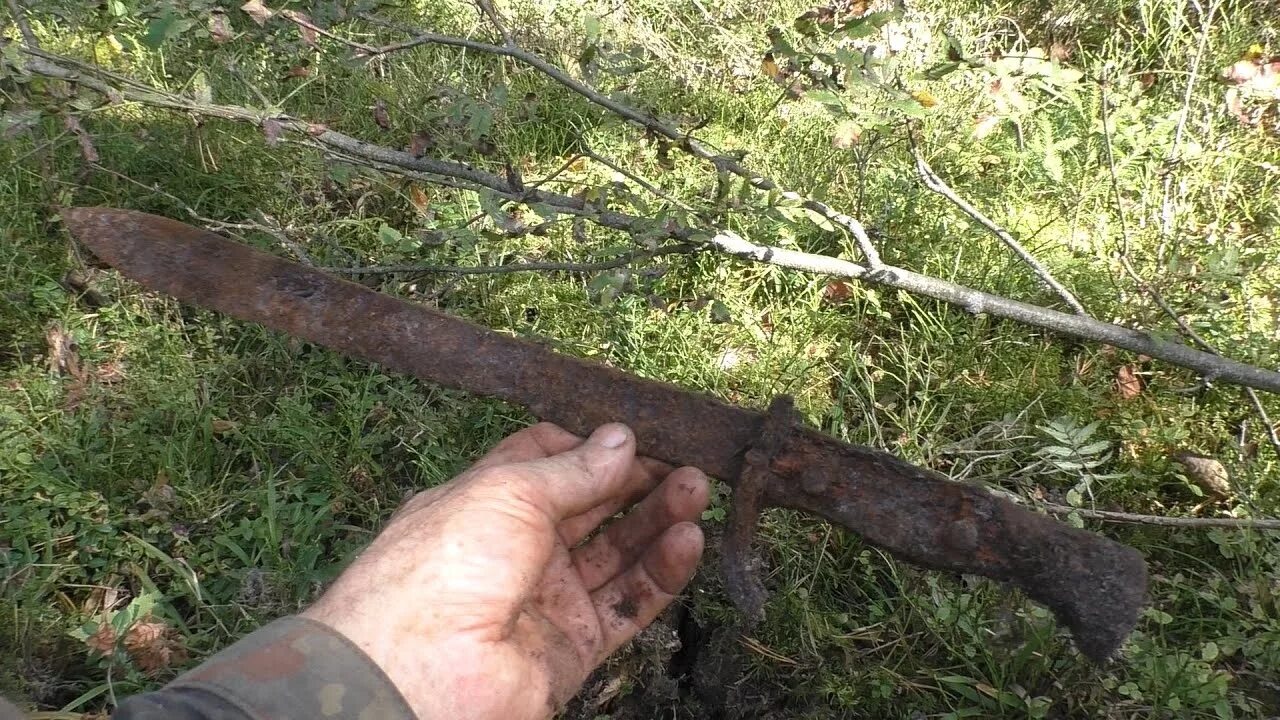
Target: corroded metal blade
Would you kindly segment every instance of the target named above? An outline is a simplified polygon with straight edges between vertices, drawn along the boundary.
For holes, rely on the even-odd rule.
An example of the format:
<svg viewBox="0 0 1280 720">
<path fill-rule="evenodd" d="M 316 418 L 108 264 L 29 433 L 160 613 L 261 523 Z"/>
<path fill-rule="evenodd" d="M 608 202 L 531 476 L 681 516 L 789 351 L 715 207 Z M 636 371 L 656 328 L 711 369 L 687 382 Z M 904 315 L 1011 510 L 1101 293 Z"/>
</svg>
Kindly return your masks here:
<svg viewBox="0 0 1280 720">
<path fill-rule="evenodd" d="M 62 212 L 67 227 L 96 255 L 142 285 L 185 302 L 253 322 L 437 384 L 512 402 L 579 435 L 607 422 L 624 422 L 634 430 L 642 453 L 676 465 L 692 465 L 734 484 L 750 449 L 769 477 L 758 493 L 765 505 L 798 509 L 837 523 L 902 559 L 932 569 L 980 575 L 1010 583 L 1054 611 L 1072 630 L 1079 649 L 1096 661 L 1110 657 L 1133 628 L 1146 597 L 1147 569 L 1139 552 L 1099 535 L 1073 528 L 973 486 L 954 482 L 874 449 L 847 444 L 796 423 L 769 429 L 770 449 L 763 459 L 757 442 L 765 425 L 764 415 L 671 385 L 647 380 L 551 350 L 299 265 L 176 221 L 137 212 L 103 208 L 75 208 Z"/>
</svg>

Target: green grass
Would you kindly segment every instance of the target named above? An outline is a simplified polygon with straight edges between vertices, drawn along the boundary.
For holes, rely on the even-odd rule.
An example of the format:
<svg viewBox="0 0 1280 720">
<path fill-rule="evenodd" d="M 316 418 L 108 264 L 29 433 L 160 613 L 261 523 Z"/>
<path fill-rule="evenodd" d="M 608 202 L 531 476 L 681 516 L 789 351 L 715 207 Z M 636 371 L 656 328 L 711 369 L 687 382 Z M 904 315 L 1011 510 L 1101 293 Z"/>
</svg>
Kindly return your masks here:
<svg viewBox="0 0 1280 720">
<path fill-rule="evenodd" d="M 460 239 L 441 245 L 386 246 L 378 230 L 456 229 L 481 210 L 474 194 L 429 187 L 431 218 L 416 210 L 403 180 L 339 167 L 298 144 L 267 148 L 259 129 L 126 106 L 92 111 L 83 120 L 111 174 L 87 169 L 57 116 L 0 144 L 0 691 L 40 708 L 87 712 L 167 679 L 93 658 L 72 631 L 104 617 L 103 599 L 155 595 L 158 614 L 181 631 L 196 661 L 274 616 L 303 608 L 409 492 L 445 481 L 500 437 L 532 421 L 522 410 L 436 388 L 156 296 L 91 263 L 54 220 L 56 204 L 107 204 L 190 218 L 170 194 L 204 216 L 238 222 L 264 213 L 296 231 L 319 264 L 411 263 L 489 264 L 519 260 L 590 260 L 615 252 L 629 240 L 588 227 L 584 243 L 563 223 L 545 237 Z M 1202 502 L 1168 453 L 1185 448 L 1215 455 L 1229 466 L 1238 496 L 1201 512 L 1279 513 L 1276 457 L 1236 388 L 1197 389 L 1193 374 L 883 289 L 852 287 L 848 299 L 831 301 L 826 279 L 704 255 L 648 262 L 613 302 L 599 302 L 589 277 L 561 274 L 391 278 L 380 289 L 430 302 L 501 331 L 549 339 L 559 349 L 761 408 L 777 393 L 793 393 L 810 423 L 849 441 L 874 445 L 959 478 L 1060 501 L 1085 478 L 1045 463 L 1049 424 L 1099 425 L 1093 438 L 1110 444 L 1088 487 L 1100 507 L 1183 515 Z M 1153 569 L 1152 605 L 1119 662 L 1101 669 L 1084 664 L 1046 612 L 992 583 L 923 572 L 809 518 L 774 511 L 762 529 L 772 599 L 756 640 L 774 656 L 734 646 L 745 661 L 726 718 L 778 710 L 804 717 L 1265 717 L 1280 714 L 1280 548 L 1273 534 L 1094 526 L 1144 551 Z M 1169 241 L 1158 230 L 1163 172 L 1201 26 L 1174 0 L 1090 4 L 1067 11 L 1012 3 L 1002 8 L 954 0 L 908 14 L 914 64 L 949 31 L 974 55 L 1067 43 L 1073 67 L 1108 78 L 1116 172 L 1133 263 L 1204 336 L 1234 357 L 1275 367 L 1280 250 L 1278 141 L 1237 126 L 1210 76 L 1277 30 L 1276 20 L 1249 3 L 1222 3 L 1189 105 L 1176 181 L 1179 232 Z M 1053 302 L 1000 244 L 916 181 L 901 132 L 874 146 L 831 147 L 834 120 L 808 103 L 783 103 L 757 70 L 768 26 L 789 26 L 805 4 L 648 2 L 618 12 L 570 3 L 512 9 L 532 49 L 573 70 L 590 26 L 615 49 L 642 48 L 651 66 L 632 76 L 597 75 L 595 84 L 669 116 L 709 120 L 700 137 L 748 153 L 748 163 L 791 187 L 812 189 L 866 220 L 891 263 L 1032 302 Z M 492 142 L 534 179 L 560 165 L 581 139 L 686 202 L 706 206 L 715 177 L 676 152 L 668 169 L 639 134 L 522 66 L 430 46 L 389 57 L 376 75 L 345 62 L 334 46 L 313 54 L 285 24 L 272 24 L 262 46 L 247 37 L 218 47 L 192 32 L 158 50 L 116 54 L 96 37 L 39 14 L 35 23 L 49 48 L 95 58 L 145 82 L 189 88 L 201 72 L 219 103 L 260 105 L 259 93 L 290 112 L 371 141 L 404 148 L 415 131 L 432 134 L 439 154 L 500 169 L 500 158 L 481 156 L 455 112 L 493 105 Z M 1009 124 L 981 141 L 969 136 L 974 116 L 987 112 L 989 78 L 962 73 L 927 85 L 940 102 L 923 126 L 929 160 L 955 189 L 1021 238 L 1098 317 L 1172 332 L 1172 325 L 1123 273 L 1112 254 L 1123 246 L 1096 83 L 1082 83 L 1071 101 L 1045 101 L 1025 119 L 1021 144 Z M 843 237 L 742 210 L 720 220 L 762 242 L 857 257 Z M 85 383 L 49 370 L 45 333 L 56 326 L 72 334 L 86 368 L 120 367 L 123 376 Z M 707 630 L 734 619 L 709 560 L 685 603 L 691 620 Z M 424 1 L 402 13 L 420 26 L 485 34 L 469 6 Z M 561 177 L 564 192 L 612 181 L 612 171 L 589 163 Z M 1115 370 L 1131 363 L 1145 382 L 1141 396 L 1125 401 L 1114 391 Z M 95 307 L 64 287 L 69 270 L 85 275 L 103 302 Z M 4 82 L 7 111 L 51 90 Z M 1046 148 L 1067 137 L 1079 141 L 1062 155 L 1060 177 L 1046 167 Z M 113 32 L 125 40 L 145 33 L 145 21 L 127 20 Z M 379 128 L 369 108 L 384 100 L 392 129 Z M 247 241 L 287 254 L 271 236 L 249 232 Z M 312 68 L 307 80 L 284 77 L 301 62 Z M 1159 79 L 1145 91 L 1137 80 L 1146 71 Z M 697 715 L 695 698 L 674 713 Z"/>
</svg>

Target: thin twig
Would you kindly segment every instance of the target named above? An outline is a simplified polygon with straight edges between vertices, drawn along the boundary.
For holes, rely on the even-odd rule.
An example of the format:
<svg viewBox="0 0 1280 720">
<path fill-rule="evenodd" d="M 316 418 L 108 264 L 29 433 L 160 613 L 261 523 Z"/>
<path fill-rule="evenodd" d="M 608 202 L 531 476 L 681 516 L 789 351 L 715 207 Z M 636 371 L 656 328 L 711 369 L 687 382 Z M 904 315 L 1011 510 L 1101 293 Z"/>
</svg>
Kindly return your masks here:
<svg viewBox="0 0 1280 720">
<path fill-rule="evenodd" d="M 482 13 L 486 16 L 499 32 L 503 38 L 505 47 L 516 47 L 513 37 L 506 27 L 490 0 L 476 0 L 476 3 Z"/>
<path fill-rule="evenodd" d="M 532 262 L 490 266 L 414 265 L 399 265 L 356 267 L 322 267 L 318 269 L 338 274 L 353 275 L 406 274 L 452 274 L 465 275 L 488 274 L 502 274 L 522 272 L 595 272 L 628 266 L 635 262 L 661 256 L 676 254 L 691 254 L 697 252 L 698 247 L 689 243 L 659 248 L 653 251 L 641 251 L 626 253 L 610 260 L 595 262 Z"/>
<path fill-rule="evenodd" d="M 1081 339 L 1103 343 L 1155 358 L 1220 380 L 1280 393 L 1280 373 L 1208 353 L 1143 332 L 1006 298 L 892 266 L 870 267 L 842 259 L 753 243 L 729 231 L 685 226 L 674 222 L 655 223 L 653 219 L 592 207 L 582 199 L 542 190 L 516 191 L 505 179 L 462 163 L 416 157 L 406 152 L 368 143 L 328 128 L 284 115 L 274 115 L 236 106 L 203 104 L 159 90 L 143 91 L 116 88 L 91 75 L 63 67 L 48 59 L 56 56 L 32 54 L 27 67 L 33 73 L 70 80 L 105 93 L 115 93 L 129 101 L 259 125 L 267 118 L 279 123 L 282 129 L 302 136 L 326 151 L 357 158 L 365 164 L 409 177 L 467 189 L 487 188 L 499 196 L 516 202 L 545 204 L 557 212 L 584 217 L 604 227 L 631 233 L 660 231 L 662 236 L 686 242 L 697 242 L 714 232 L 706 242 L 723 253 L 752 262 L 875 283 L 940 300 L 975 313 L 984 313 Z"/>
<path fill-rule="evenodd" d="M 309 254 L 301 245 L 288 236 L 283 228 L 254 222 L 235 222 L 216 220 L 202 215 L 177 196 L 164 190 L 157 185 L 148 185 L 127 175 L 97 163 L 93 163 L 92 167 L 96 170 L 110 175 L 148 191 L 165 197 L 183 209 L 190 216 L 210 229 L 221 230 L 244 240 L 230 231 L 237 230 L 262 232 L 275 238 L 287 249 L 293 252 L 300 262 L 310 266 L 315 264 Z"/>
<path fill-rule="evenodd" d="M 611 160 L 596 153 L 584 145 L 584 149 L 581 151 L 582 155 L 598 162 L 632 181 L 645 190 L 657 197 L 684 209 L 693 212 L 693 208 L 679 199 L 661 189 L 637 174 L 624 168 Z"/>
<path fill-rule="evenodd" d="M 366 54 L 376 54 L 377 48 L 340 36 L 320 27 L 296 10 L 283 10 L 279 14 L 298 25 L 309 30 Z"/>
<path fill-rule="evenodd" d="M 1173 141 L 1165 161 L 1165 173 L 1161 207 L 1161 235 L 1167 238 L 1171 234 L 1176 214 L 1175 204 L 1172 199 L 1171 193 L 1180 146 L 1189 115 L 1189 108 L 1195 84 L 1198 78 L 1199 68 L 1206 51 L 1214 17 L 1222 0 L 1215 0 L 1203 21 L 1203 26 L 1197 51 L 1191 62 L 1187 84 L 1185 90 Z"/>
<path fill-rule="evenodd" d="M 1057 294 L 1060 299 L 1074 312 L 1081 315 L 1088 314 L 1076 297 L 1052 276 L 1049 270 L 1017 241 L 1013 236 L 956 193 L 932 168 L 926 161 L 916 140 L 914 130 L 908 128 L 908 134 L 910 147 L 918 174 L 925 187 L 946 199 L 971 218 L 985 228 L 1007 246 L 1023 263 L 1027 265 L 1045 286 Z"/>
<path fill-rule="evenodd" d="M 14 23 L 18 29 L 24 43 L 28 48 L 35 49 L 40 47 L 38 39 L 31 27 L 29 23 L 24 10 L 17 0 L 5 0 Z"/>
<path fill-rule="evenodd" d="M 749 170 L 732 157 L 718 153 L 692 136 L 650 115 L 623 104 L 593 89 L 573 78 L 558 67 L 537 56 L 517 47 L 503 47 L 468 39 L 404 28 L 369 13 L 361 13 L 362 18 L 374 24 L 418 34 L 409 40 L 378 48 L 376 55 L 383 55 L 428 44 L 435 44 L 462 48 L 509 57 L 535 68 L 559 84 L 619 116 L 668 139 L 678 148 L 713 165 L 717 169 L 743 178 L 751 187 L 764 192 L 774 191 L 781 197 L 812 211 L 851 234 L 864 254 L 868 267 L 878 271 L 882 264 L 880 257 L 864 227 L 857 219 L 834 209 L 824 203 L 783 188 L 772 179 Z"/>
<path fill-rule="evenodd" d="M 1183 528 L 1213 528 L 1248 529 L 1266 531 L 1280 531 L 1280 519 L 1228 518 L 1201 518 L 1173 517 L 1087 509 L 1055 504 L 1040 504 L 1036 505 L 1050 513 L 1061 516 L 1076 514 L 1082 518 L 1090 519 L 1113 523 L 1150 525 Z"/>
<path fill-rule="evenodd" d="M 1221 357 L 1220 352 L 1206 340 L 1172 308 L 1157 289 L 1141 277 L 1132 264 L 1128 256 L 1130 245 L 1128 225 L 1122 204 L 1110 130 L 1107 106 L 1106 81 L 1105 76 L 1100 83 L 1100 104 L 1103 123 L 1104 141 L 1113 194 L 1122 234 L 1122 250 L 1118 255 L 1122 269 L 1157 305 L 1166 316 L 1173 320 L 1180 332 L 1202 348 L 1206 352 Z M 1245 393 L 1262 422 L 1273 450 L 1280 458 L 1280 437 L 1263 404 L 1252 387 L 1245 386 Z M 1205 376 L 1207 380 L 1213 380 L 1213 376 Z"/>
</svg>

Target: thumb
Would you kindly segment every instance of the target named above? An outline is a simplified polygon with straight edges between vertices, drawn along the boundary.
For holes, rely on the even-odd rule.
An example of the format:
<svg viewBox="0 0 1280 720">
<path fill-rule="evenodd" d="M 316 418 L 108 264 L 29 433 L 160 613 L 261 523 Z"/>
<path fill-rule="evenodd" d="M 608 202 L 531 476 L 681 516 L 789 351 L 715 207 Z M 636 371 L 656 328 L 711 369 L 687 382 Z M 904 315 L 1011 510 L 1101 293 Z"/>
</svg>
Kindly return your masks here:
<svg viewBox="0 0 1280 720">
<path fill-rule="evenodd" d="M 525 463 L 550 506 L 551 512 L 557 520 L 577 515 L 594 507 L 624 491 L 629 469 L 635 458 L 635 441 L 632 433 L 624 424 L 612 423 L 597 428 L 587 440 L 571 450 L 545 458 Z"/>
</svg>

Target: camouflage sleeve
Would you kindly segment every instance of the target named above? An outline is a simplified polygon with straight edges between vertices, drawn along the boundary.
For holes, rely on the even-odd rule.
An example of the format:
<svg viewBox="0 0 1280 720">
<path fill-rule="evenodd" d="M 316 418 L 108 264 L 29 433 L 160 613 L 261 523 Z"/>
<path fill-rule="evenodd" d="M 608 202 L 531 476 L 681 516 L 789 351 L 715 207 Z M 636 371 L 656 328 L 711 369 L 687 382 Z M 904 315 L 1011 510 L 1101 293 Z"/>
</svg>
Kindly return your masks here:
<svg viewBox="0 0 1280 720">
<path fill-rule="evenodd" d="M 288 718 L 333 718 L 337 720 L 415 720 L 412 710 L 384 673 L 355 644 L 326 626 L 300 617 L 286 617 L 259 629 L 157 691 L 129 698 L 119 705 L 114 720 L 284 720 Z"/>
</svg>

